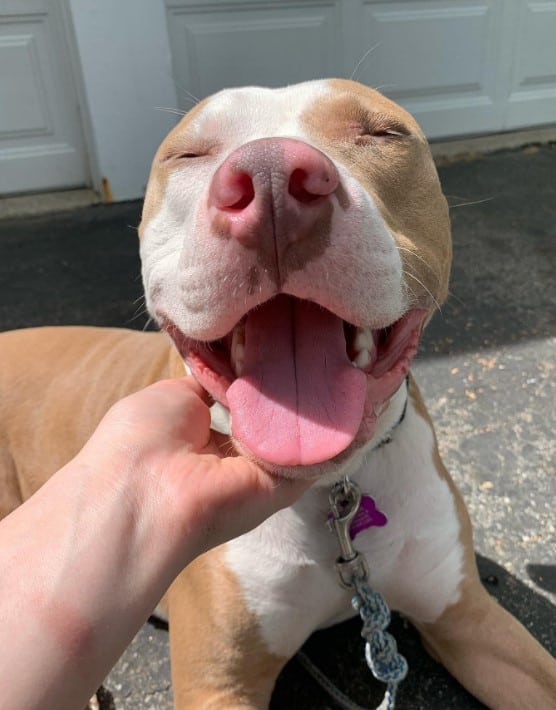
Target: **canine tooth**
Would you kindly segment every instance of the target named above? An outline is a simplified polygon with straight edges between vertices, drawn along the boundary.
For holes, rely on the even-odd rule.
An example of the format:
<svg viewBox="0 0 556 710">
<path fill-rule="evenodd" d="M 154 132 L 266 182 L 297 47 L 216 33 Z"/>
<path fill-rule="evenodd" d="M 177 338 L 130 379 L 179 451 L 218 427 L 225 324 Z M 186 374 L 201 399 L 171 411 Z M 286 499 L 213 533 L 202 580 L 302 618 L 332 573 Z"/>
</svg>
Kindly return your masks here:
<svg viewBox="0 0 556 710">
<path fill-rule="evenodd" d="M 243 322 L 236 325 L 233 330 L 232 337 L 232 350 L 234 345 L 239 343 L 244 345 L 245 341 L 245 325 Z"/>
<path fill-rule="evenodd" d="M 245 356 L 245 328 L 242 323 L 234 328 L 232 335 L 232 340 L 230 352 L 232 367 L 233 365 L 236 375 L 240 375 L 243 368 Z"/>
<path fill-rule="evenodd" d="M 371 361 L 371 357 L 370 353 L 367 349 L 363 349 L 358 352 L 353 362 L 354 365 L 360 368 L 365 368 Z"/>
<path fill-rule="evenodd" d="M 243 368 L 245 356 L 245 346 L 239 343 L 236 346 L 234 351 L 232 351 L 232 361 L 235 371 L 238 376 L 240 375 Z"/>
<path fill-rule="evenodd" d="M 365 350 L 372 351 L 374 347 L 374 342 L 373 335 L 371 330 L 367 328 L 359 329 L 358 327 L 353 343 L 354 350 L 358 353 Z"/>
</svg>

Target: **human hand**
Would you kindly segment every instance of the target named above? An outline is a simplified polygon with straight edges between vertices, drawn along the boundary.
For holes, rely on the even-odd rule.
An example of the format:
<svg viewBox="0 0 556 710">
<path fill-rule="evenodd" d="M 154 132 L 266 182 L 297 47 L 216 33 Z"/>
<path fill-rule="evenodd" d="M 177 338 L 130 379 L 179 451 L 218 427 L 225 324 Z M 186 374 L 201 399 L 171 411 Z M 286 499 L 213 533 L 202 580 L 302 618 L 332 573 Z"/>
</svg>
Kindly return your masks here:
<svg viewBox="0 0 556 710">
<path fill-rule="evenodd" d="M 132 506 L 134 518 L 156 532 L 156 537 L 174 550 L 178 566 L 184 566 L 191 558 L 212 547 L 252 529 L 279 509 L 292 503 L 311 485 L 306 481 L 295 481 L 273 476 L 242 456 L 225 456 L 223 451 L 228 442 L 217 442 L 210 428 L 210 413 L 203 390 L 192 377 L 161 381 L 116 403 L 109 411 L 76 460 L 96 471 L 100 495 L 109 495 L 114 488 L 129 487 L 126 504 Z"/>
</svg>

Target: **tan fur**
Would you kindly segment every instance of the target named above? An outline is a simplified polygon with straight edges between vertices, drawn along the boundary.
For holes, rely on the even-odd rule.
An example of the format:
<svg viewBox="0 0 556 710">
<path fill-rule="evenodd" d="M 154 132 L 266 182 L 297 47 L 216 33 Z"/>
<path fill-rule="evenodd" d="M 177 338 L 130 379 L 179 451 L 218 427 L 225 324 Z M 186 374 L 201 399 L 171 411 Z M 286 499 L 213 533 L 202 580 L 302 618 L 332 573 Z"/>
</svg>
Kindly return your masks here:
<svg viewBox="0 0 556 710">
<path fill-rule="evenodd" d="M 168 338 L 160 333 L 141 333 L 116 329 L 73 327 L 57 328 L 24 329 L 0 334 L 0 463 L 7 462 L 8 466 L 0 466 L 1 515 L 8 513 L 15 501 L 20 502 L 31 495 L 57 470 L 66 463 L 80 450 L 110 406 L 119 399 L 160 379 L 183 376 L 183 366 Z"/>
<path fill-rule="evenodd" d="M 276 678 L 287 659 L 268 653 L 260 634 L 257 619 L 245 610 L 241 590 L 234 575 L 227 569 L 221 549 L 216 549 L 194 561 L 174 582 L 167 595 L 170 615 L 170 638 L 172 661 L 172 682 L 176 706 L 182 708 L 201 708 L 208 710 L 267 707 Z"/>
</svg>

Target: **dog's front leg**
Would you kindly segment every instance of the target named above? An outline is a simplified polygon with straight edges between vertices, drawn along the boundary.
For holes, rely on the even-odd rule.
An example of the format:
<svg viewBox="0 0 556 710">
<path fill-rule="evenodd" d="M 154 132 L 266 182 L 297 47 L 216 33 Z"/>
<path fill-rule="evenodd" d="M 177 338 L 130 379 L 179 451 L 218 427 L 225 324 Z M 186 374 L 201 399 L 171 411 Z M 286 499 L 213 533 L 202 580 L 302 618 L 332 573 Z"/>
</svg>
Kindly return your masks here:
<svg viewBox="0 0 556 710">
<path fill-rule="evenodd" d="M 426 647 L 467 689 L 489 707 L 498 710 L 551 710 L 556 707 L 556 662 L 513 616 L 504 610 L 482 587 L 476 565 L 471 524 L 464 502 L 441 460 L 431 420 L 420 397 L 416 384 L 412 381 L 410 390 L 415 409 L 429 429 L 432 442 L 431 468 L 448 484 L 454 501 L 459 527 L 458 543 L 462 550 L 462 564 L 458 598 L 445 608 L 437 618 L 425 621 L 418 609 L 423 608 L 423 598 L 413 600 L 421 603 L 407 606 L 406 612 L 420 631 Z M 433 584 L 423 596 L 433 598 L 436 590 Z M 426 441 L 425 431 L 416 427 L 414 419 L 414 430 Z"/>
<path fill-rule="evenodd" d="M 175 707 L 180 710 L 236 710 L 251 710 L 267 708 L 276 679 L 287 659 L 269 653 L 260 634 L 256 617 L 246 609 L 242 599 L 241 591 L 232 573 L 227 569 L 221 549 L 216 549 L 197 559 L 176 579 L 168 593 L 172 677 Z"/>
<path fill-rule="evenodd" d="M 460 601 L 445 611 L 434 624 L 417 625 L 427 648 L 466 688 L 489 707 L 495 710 L 523 710 L 528 707 L 537 710 L 551 710 L 556 707 L 556 662 L 550 655 L 526 630 L 518 621 L 507 612 L 482 588 L 477 573 L 465 580 Z"/>
</svg>

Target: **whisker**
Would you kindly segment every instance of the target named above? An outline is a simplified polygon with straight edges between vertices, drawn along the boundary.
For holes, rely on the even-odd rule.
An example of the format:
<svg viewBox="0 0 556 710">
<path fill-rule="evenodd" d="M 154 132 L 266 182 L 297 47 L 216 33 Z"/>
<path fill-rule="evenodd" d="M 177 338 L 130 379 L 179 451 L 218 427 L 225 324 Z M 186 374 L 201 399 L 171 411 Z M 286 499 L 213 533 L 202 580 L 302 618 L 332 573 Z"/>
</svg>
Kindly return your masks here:
<svg viewBox="0 0 556 710">
<path fill-rule="evenodd" d="M 149 317 L 143 327 L 143 332 L 147 330 L 151 323 L 153 323 L 153 318 L 149 316 Z"/>
<path fill-rule="evenodd" d="M 418 302 L 418 298 L 416 293 L 414 289 L 408 284 L 406 284 L 406 287 L 411 297 L 409 301 L 411 305 L 417 304 Z"/>
<path fill-rule="evenodd" d="M 375 91 L 379 91 L 381 92 L 385 89 L 394 89 L 400 85 L 398 84 L 386 84 L 382 85 L 372 87 Z"/>
<path fill-rule="evenodd" d="M 492 197 L 488 197 L 482 199 L 468 202 L 464 202 L 457 204 L 453 205 L 449 205 L 449 209 L 451 210 L 456 208 L 477 205 L 492 201 L 496 198 Z"/>
<path fill-rule="evenodd" d="M 438 312 L 442 315 L 442 310 L 440 305 L 429 289 L 414 275 L 405 269 L 404 268 L 403 273 L 416 281 L 428 294 L 431 298 Z"/>
<path fill-rule="evenodd" d="M 147 313 L 147 309 L 145 305 L 146 304 L 140 304 L 136 309 L 131 319 L 135 319 L 144 314 Z"/>
<path fill-rule="evenodd" d="M 141 310 L 146 313 L 147 307 L 147 306 L 144 298 L 136 298 L 134 302 L 133 300 L 133 305 L 136 306 L 135 313 L 136 313 Z"/>
<path fill-rule="evenodd" d="M 156 110 L 161 111 L 181 116 L 185 116 L 186 112 L 175 108 L 154 106 L 154 110 Z"/>
<path fill-rule="evenodd" d="M 363 63 L 372 52 L 376 49 L 382 44 L 382 40 L 381 40 L 369 48 L 364 54 L 357 64 L 355 68 L 349 78 L 352 80 L 354 79 L 358 71 Z"/>
<path fill-rule="evenodd" d="M 147 312 L 146 308 L 141 308 L 133 314 L 130 318 L 126 320 L 125 325 L 128 325 L 132 323 L 147 313 Z"/>
<path fill-rule="evenodd" d="M 437 273 L 428 263 L 425 259 L 415 252 L 407 248 L 397 245 L 397 249 L 408 253 L 420 260 L 429 270 L 435 277 L 438 282 L 440 282 L 440 277 Z"/>
<path fill-rule="evenodd" d="M 133 305 L 136 305 L 136 309 L 135 312 L 139 311 L 140 310 L 146 310 L 146 303 L 144 297 L 140 297 L 133 302 Z"/>
<path fill-rule="evenodd" d="M 201 100 L 193 94 L 183 86 L 178 81 L 173 73 L 170 73 L 170 76 L 175 85 L 180 91 L 183 95 L 183 96 L 194 104 L 198 104 Z"/>
<path fill-rule="evenodd" d="M 456 300 L 459 304 L 465 308 L 467 308 L 468 304 L 464 301 L 454 292 L 450 289 L 448 293 L 449 298 L 447 302 L 449 304 L 450 300 L 452 299 Z"/>
</svg>

